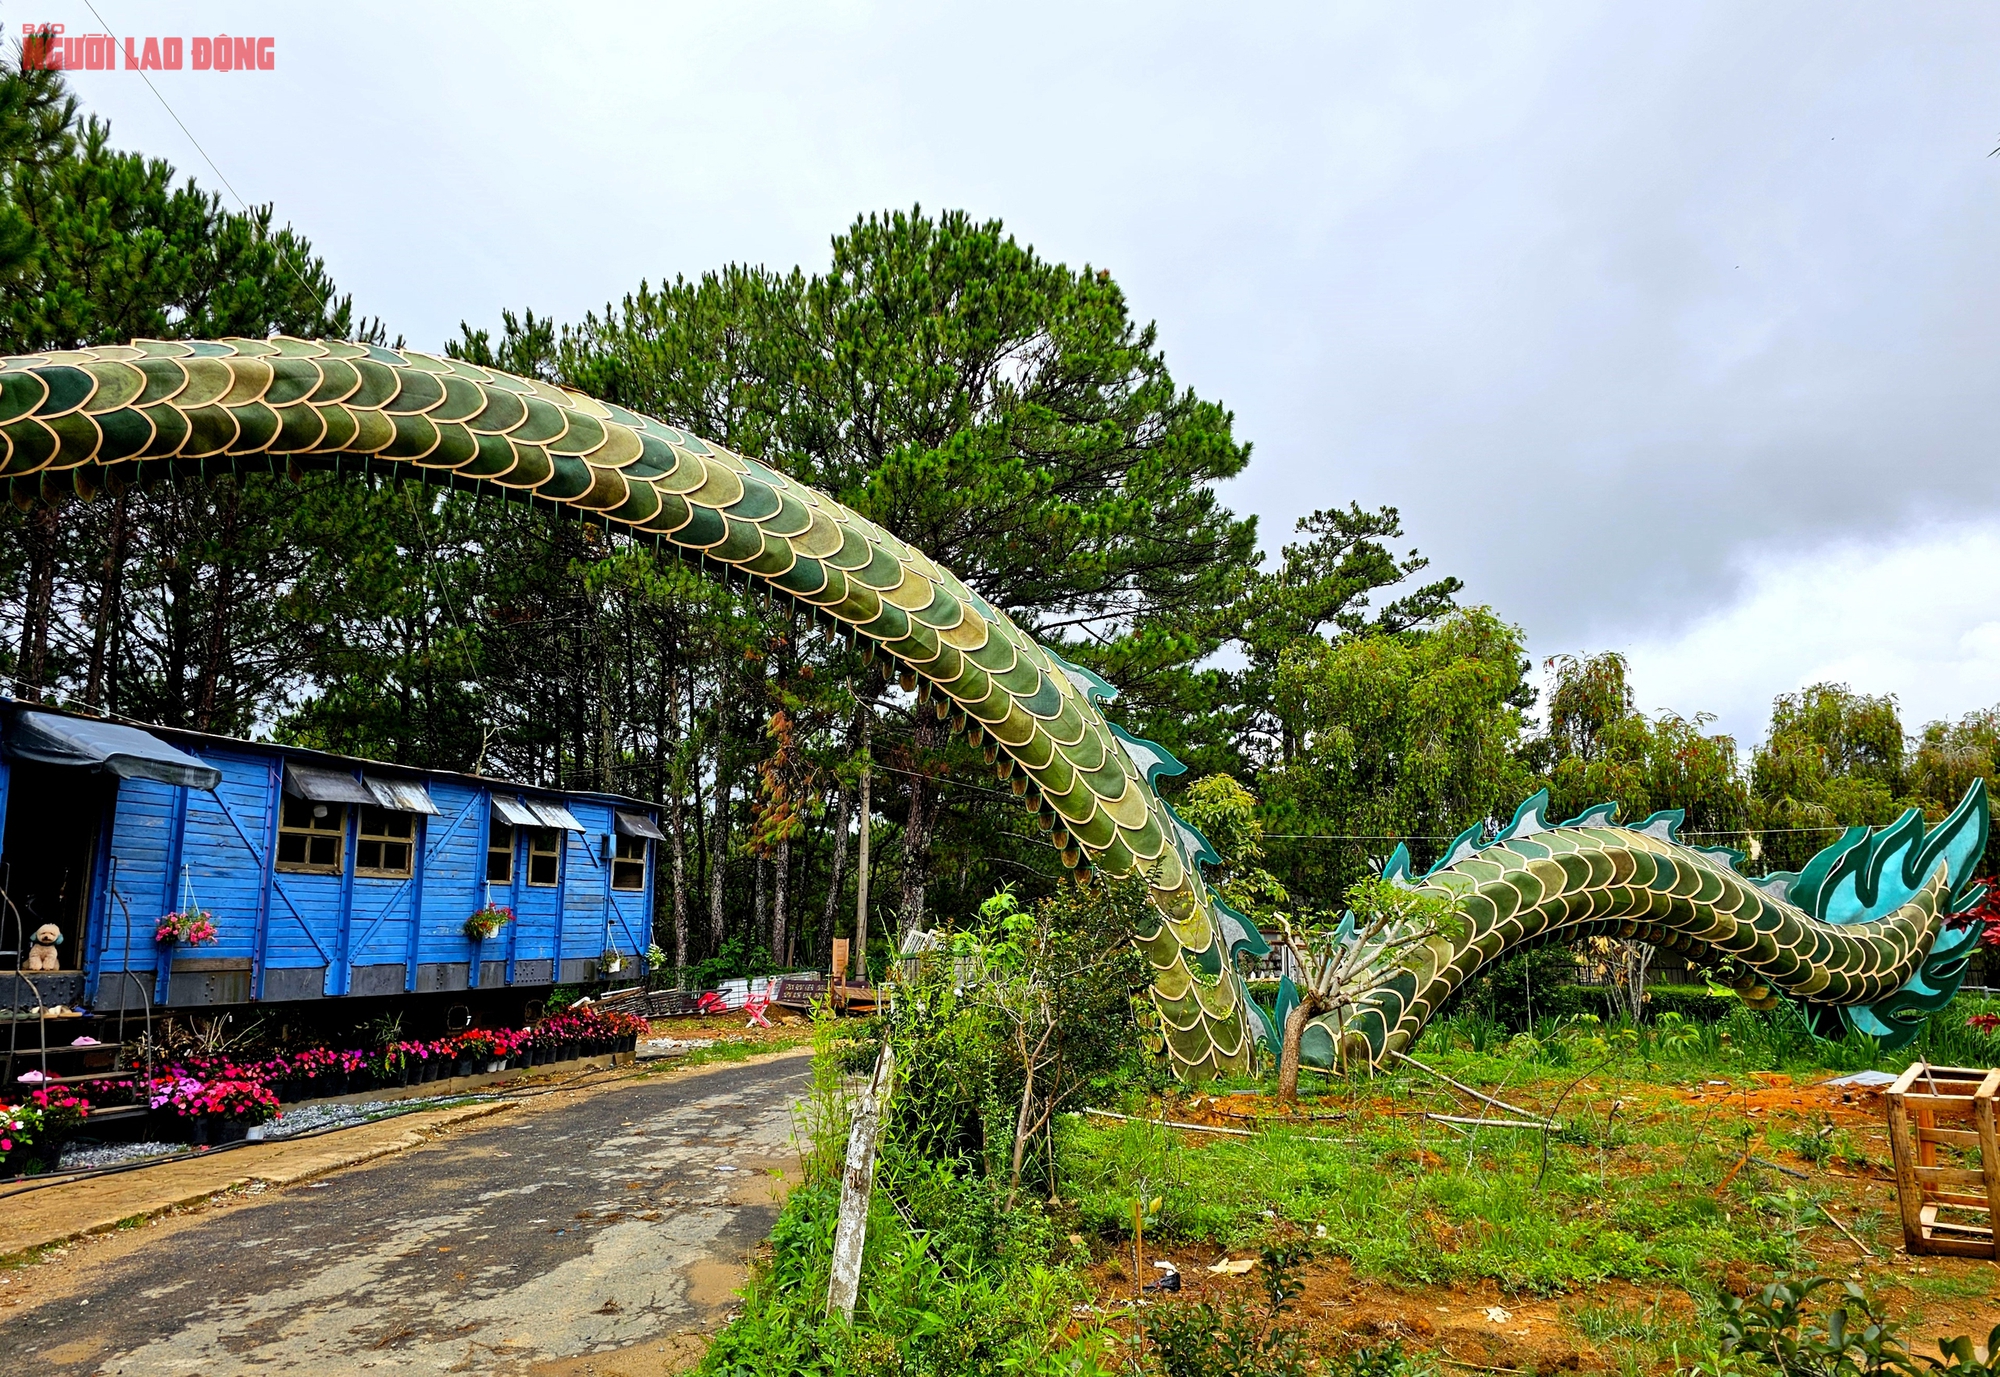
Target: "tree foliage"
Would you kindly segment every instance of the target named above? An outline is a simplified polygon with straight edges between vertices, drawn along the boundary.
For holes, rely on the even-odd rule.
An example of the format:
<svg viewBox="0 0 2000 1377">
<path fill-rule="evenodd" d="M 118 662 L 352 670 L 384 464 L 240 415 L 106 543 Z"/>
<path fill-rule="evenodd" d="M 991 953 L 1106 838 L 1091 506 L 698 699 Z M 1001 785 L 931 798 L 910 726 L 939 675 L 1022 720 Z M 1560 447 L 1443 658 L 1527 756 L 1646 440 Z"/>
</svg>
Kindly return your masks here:
<svg viewBox="0 0 2000 1377">
<path fill-rule="evenodd" d="M 1634 823 L 1659 810 L 1678 809 L 1685 813 L 1683 836 L 1709 844 L 1740 844 L 1750 820 L 1749 798 L 1733 737 L 1704 731 L 1713 718 L 1701 713 L 1686 718 L 1667 711 L 1652 720 L 1635 710 L 1624 656 L 1611 652 L 1588 657 L 1558 656 L 1546 662 L 1550 677 L 1547 730 L 1529 749 L 1551 792 L 1551 820 L 1572 816 L 1597 803 L 1618 801 L 1622 820 Z"/>
<path fill-rule="evenodd" d="M 1208 870 L 1207 879 L 1226 902 L 1257 921 L 1265 922 L 1278 906 L 1289 904 L 1289 896 L 1282 883 L 1264 867 L 1263 827 L 1257 798 L 1232 776 L 1213 773 L 1192 785 L 1178 806 L 1182 817 L 1204 835 L 1219 860 Z"/>
<path fill-rule="evenodd" d="M 956 571 L 994 605 L 1122 690 L 1113 714 L 1193 767 L 1173 796 L 1218 848 L 1220 892 L 1252 916 L 1323 913 L 1401 840 L 1424 866 L 1464 827 L 1496 825 L 1543 783 L 1559 816 L 1614 797 L 1630 817 L 1680 807 L 1702 840 L 1754 839 L 1764 865 L 1791 868 L 1849 822 L 1881 823 L 1912 802 L 1936 818 L 2000 761 L 2000 708 L 1905 734 L 1894 701 L 1820 684 L 1783 696 L 1748 767 L 1704 715 L 1640 714 L 1620 656 L 1551 660 L 1545 730 L 1537 730 L 1522 633 L 1489 610 L 1456 606 L 1463 587 L 1406 546 L 1398 509 L 1328 501 L 1264 567 L 1253 520 L 1228 510 L 1218 488 L 1249 462 L 1230 411 L 1173 378 L 1159 340 L 1107 268 L 1051 262 L 993 220 L 916 209 L 861 215 L 831 241 L 823 265 L 779 271 L 740 263 L 638 289 L 573 323 L 504 308 L 494 329 L 464 326 L 448 353 L 603 396 L 754 455 L 836 495 Z M 663 820 L 656 939 L 690 970 L 826 964 L 835 934 L 853 933 L 861 839 L 870 840 L 869 930 L 878 970 L 900 936 L 1012 883 L 1029 909 L 1063 890 L 1056 863 L 1007 792 L 979 785 L 980 757 L 910 696 L 792 618 L 603 529 L 464 494 L 323 477 L 243 476 L 136 490 L 0 512 L 0 671 L 18 693 L 160 723 L 659 801 Z M 303 237 L 266 206 L 237 211 L 161 161 L 118 149 L 53 73 L 0 65 L 0 345 L 14 353 L 155 336 L 303 334 L 380 340 Z"/>
<path fill-rule="evenodd" d="M 1455 612 L 1429 633 L 1360 635 L 1330 644 L 1316 637 L 1293 642 L 1278 660 L 1274 711 L 1298 744 L 1292 757 L 1266 770 L 1261 777 L 1272 833 L 1305 834 L 1302 840 L 1273 841 L 1274 868 L 1297 903 L 1311 903 L 1311 896 L 1340 894 L 1367 871 L 1367 858 L 1386 855 L 1401 838 L 1425 865 L 1454 833 L 1510 809 L 1533 788 L 1521 754 L 1525 663 L 1520 632 L 1483 608 Z"/>
</svg>

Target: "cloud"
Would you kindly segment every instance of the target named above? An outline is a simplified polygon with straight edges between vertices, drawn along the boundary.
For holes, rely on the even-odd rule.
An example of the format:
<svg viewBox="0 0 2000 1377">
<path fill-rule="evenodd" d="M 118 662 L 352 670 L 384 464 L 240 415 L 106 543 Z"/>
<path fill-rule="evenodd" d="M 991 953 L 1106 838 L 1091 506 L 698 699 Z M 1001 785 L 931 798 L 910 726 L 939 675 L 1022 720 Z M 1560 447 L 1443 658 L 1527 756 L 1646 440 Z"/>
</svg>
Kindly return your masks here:
<svg viewBox="0 0 2000 1377">
<path fill-rule="evenodd" d="M 2000 10 L 1974 6 L 1826 10 L 1803 0 L 1661 6 L 1223 6 L 1183 3 L 946 7 L 848 1 L 831 5 L 269 4 L 196 0 L 171 8 L 98 0 L 107 22 L 137 31 L 275 32 L 279 67 L 270 74 L 163 74 L 159 86 L 236 187 L 310 233 L 342 287 L 421 347 L 525 305 L 570 320 L 638 284 L 737 260 L 814 267 L 856 212 L 917 202 L 1000 217 L 1050 257 L 1109 267 L 1160 335 L 1178 381 L 1231 406 L 1257 457 L 1228 500 L 1262 515 L 1273 548 L 1301 513 L 1354 500 L 1399 505 L 1414 543 L 1542 644 L 1650 644 L 1756 596 L 1746 578 L 1831 543 L 1905 544 L 1938 521 L 1999 518 L 2000 159 L 1992 159 Z M 189 140 L 128 72 L 80 74 L 85 101 L 114 120 L 114 136 L 214 182 Z M 1728 677 L 1792 633 L 1759 625 L 1755 643 L 1716 649 L 1710 672 Z M 1920 657 L 1881 679 L 1912 703 L 1932 689 Z M 37 16 L 97 27 L 76 0 L 51 0 Z M 1810 676 L 1803 662 L 1772 674 L 1786 688 Z"/>
<path fill-rule="evenodd" d="M 1916 530 L 1891 542 L 1839 541 L 1805 552 L 1752 556 L 1738 569 L 1742 596 L 1669 635 L 1637 638 L 1620 646 L 1629 657 L 1637 704 L 1644 711 L 1708 712 L 1746 748 L 1763 739 L 1773 697 L 1817 681 L 1844 682 L 1862 692 L 1897 695 L 1906 729 L 2000 703 L 2000 551 L 2000 518 Z"/>
</svg>

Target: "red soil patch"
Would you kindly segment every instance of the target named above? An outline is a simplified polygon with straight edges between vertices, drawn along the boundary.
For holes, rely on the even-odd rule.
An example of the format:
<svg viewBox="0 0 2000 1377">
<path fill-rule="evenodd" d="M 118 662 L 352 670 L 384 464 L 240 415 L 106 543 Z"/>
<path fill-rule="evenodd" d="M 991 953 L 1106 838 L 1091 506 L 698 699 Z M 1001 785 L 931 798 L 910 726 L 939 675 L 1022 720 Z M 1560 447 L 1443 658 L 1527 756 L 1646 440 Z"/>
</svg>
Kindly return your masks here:
<svg viewBox="0 0 2000 1377">
<path fill-rule="evenodd" d="M 772 1007 L 764 1015 L 772 1025 L 769 1029 L 751 1025 L 747 1014 L 741 1011 L 710 1015 L 691 1015 L 650 1019 L 652 1036 L 680 1039 L 713 1039 L 719 1042 L 752 1043 L 775 1042 L 796 1043 L 811 1022 L 798 1014 Z"/>
<path fill-rule="evenodd" d="M 1593 1289 L 1588 1298 L 1509 1296 L 1492 1283 L 1405 1289 L 1356 1277 L 1345 1261 L 1315 1262 L 1302 1274 L 1303 1292 L 1288 1308 L 1283 1324 L 1301 1332 L 1316 1355 L 1331 1356 L 1399 1341 L 1408 1351 L 1434 1354 L 1460 1364 L 1528 1372 L 1618 1371 L 1621 1355 L 1612 1344 L 1601 1350 L 1580 1335 L 1570 1317 L 1580 1304 L 1622 1305 L 1641 1310 L 1657 1305 L 1662 1315 L 1692 1316 L 1693 1305 L 1680 1293 L 1613 1282 Z M 1183 1289 L 1178 1296 L 1147 1295 L 1142 1303 L 1148 1307 L 1207 1300 L 1223 1306 L 1236 1299 L 1259 1311 L 1264 1298 L 1256 1276 L 1211 1275 L 1212 1252 L 1179 1248 L 1159 1255 L 1148 1249 L 1148 1260 L 1173 1260 L 1182 1270 Z M 1105 1309 L 1133 1297 L 1128 1263 L 1109 1258 L 1092 1271 Z"/>
<path fill-rule="evenodd" d="M 1794 1082 L 1791 1077 L 1778 1073 L 1755 1073 L 1750 1087 L 1706 1084 L 1682 1093 L 1682 1099 L 1689 1104 L 1709 1106 L 1753 1119 L 1789 1115 L 1805 1119 L 1819 1113 L 1841 1127 L 1881 1127 L 1885 1122 L 1885 1100 L 1879 1089 Z"/>
</svg>

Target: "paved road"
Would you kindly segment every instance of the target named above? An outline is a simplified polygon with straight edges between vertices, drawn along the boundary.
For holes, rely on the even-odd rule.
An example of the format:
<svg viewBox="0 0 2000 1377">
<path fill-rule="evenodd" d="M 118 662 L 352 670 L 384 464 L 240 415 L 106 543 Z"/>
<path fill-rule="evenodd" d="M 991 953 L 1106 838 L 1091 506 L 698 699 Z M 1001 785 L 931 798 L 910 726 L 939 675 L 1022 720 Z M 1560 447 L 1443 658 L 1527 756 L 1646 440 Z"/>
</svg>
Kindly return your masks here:
<svg viewBox="0 0 2000 1377">
<path fill-rule="evenodd" d="M 0 1367 L 44 1375 L 308 1373 L 415 1370 L 490 1373 L 660 1371 L 695 1345 L 683 1335 L 713 1329 L 733 1303 L 742 1263 L 775 1222 L 776 1173 L 793 1167 L 790 1106 L 804 1088 L 809 1062 L 796 1055 L 681 1077 L 637 1081 L 540 1108 L 530 1103 L 426 1147 L 133 1240 L 121 1255 L 66 1260 L 81 1271 L 41 1299 L 32 1285 L 0 1323 Z M 627 1358 L 587 1357 L 626 1349 Z"/>
</svg>

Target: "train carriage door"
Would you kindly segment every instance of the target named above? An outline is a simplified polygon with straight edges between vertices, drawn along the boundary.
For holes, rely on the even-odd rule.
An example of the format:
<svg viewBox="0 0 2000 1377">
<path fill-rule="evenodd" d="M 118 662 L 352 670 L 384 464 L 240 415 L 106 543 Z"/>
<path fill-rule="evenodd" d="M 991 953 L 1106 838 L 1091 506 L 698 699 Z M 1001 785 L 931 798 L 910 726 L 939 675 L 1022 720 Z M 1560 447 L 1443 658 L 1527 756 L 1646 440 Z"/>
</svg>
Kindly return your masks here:
<svg viewBox="0 0 2000 1377">
<path fill-rule="evenodd" d="M 56 962 L 63 971 L 82 971 L 95 866 L 120 779 L 141 779 L 208 791 L 221 782 L 221 771 L 137 728 L 97 719 L 19 707 L 6 717 L 0 741 L 10 762 L 11 776 L 4 834 L 0 834 L 0 882 L 5 889 L 0 938 L 28 937 L 46 923 L 61 930 Z"/>
<path fill-rule="evenodd" d="M 45 924 L 54 924 L 62 934 L 56 949 L 58 969 L 69 973 L 82 970 L 92 880 L 103 831 L 116 790 L 116 778 L 85 769 L 18 761 L 12 764 L 11 801 L 0 851 L 0 882 L 5 888 L 5 912 L 0 921 L 1 946 L 12 949 L 17 933 L 28 939 Z"/>
</svg>

